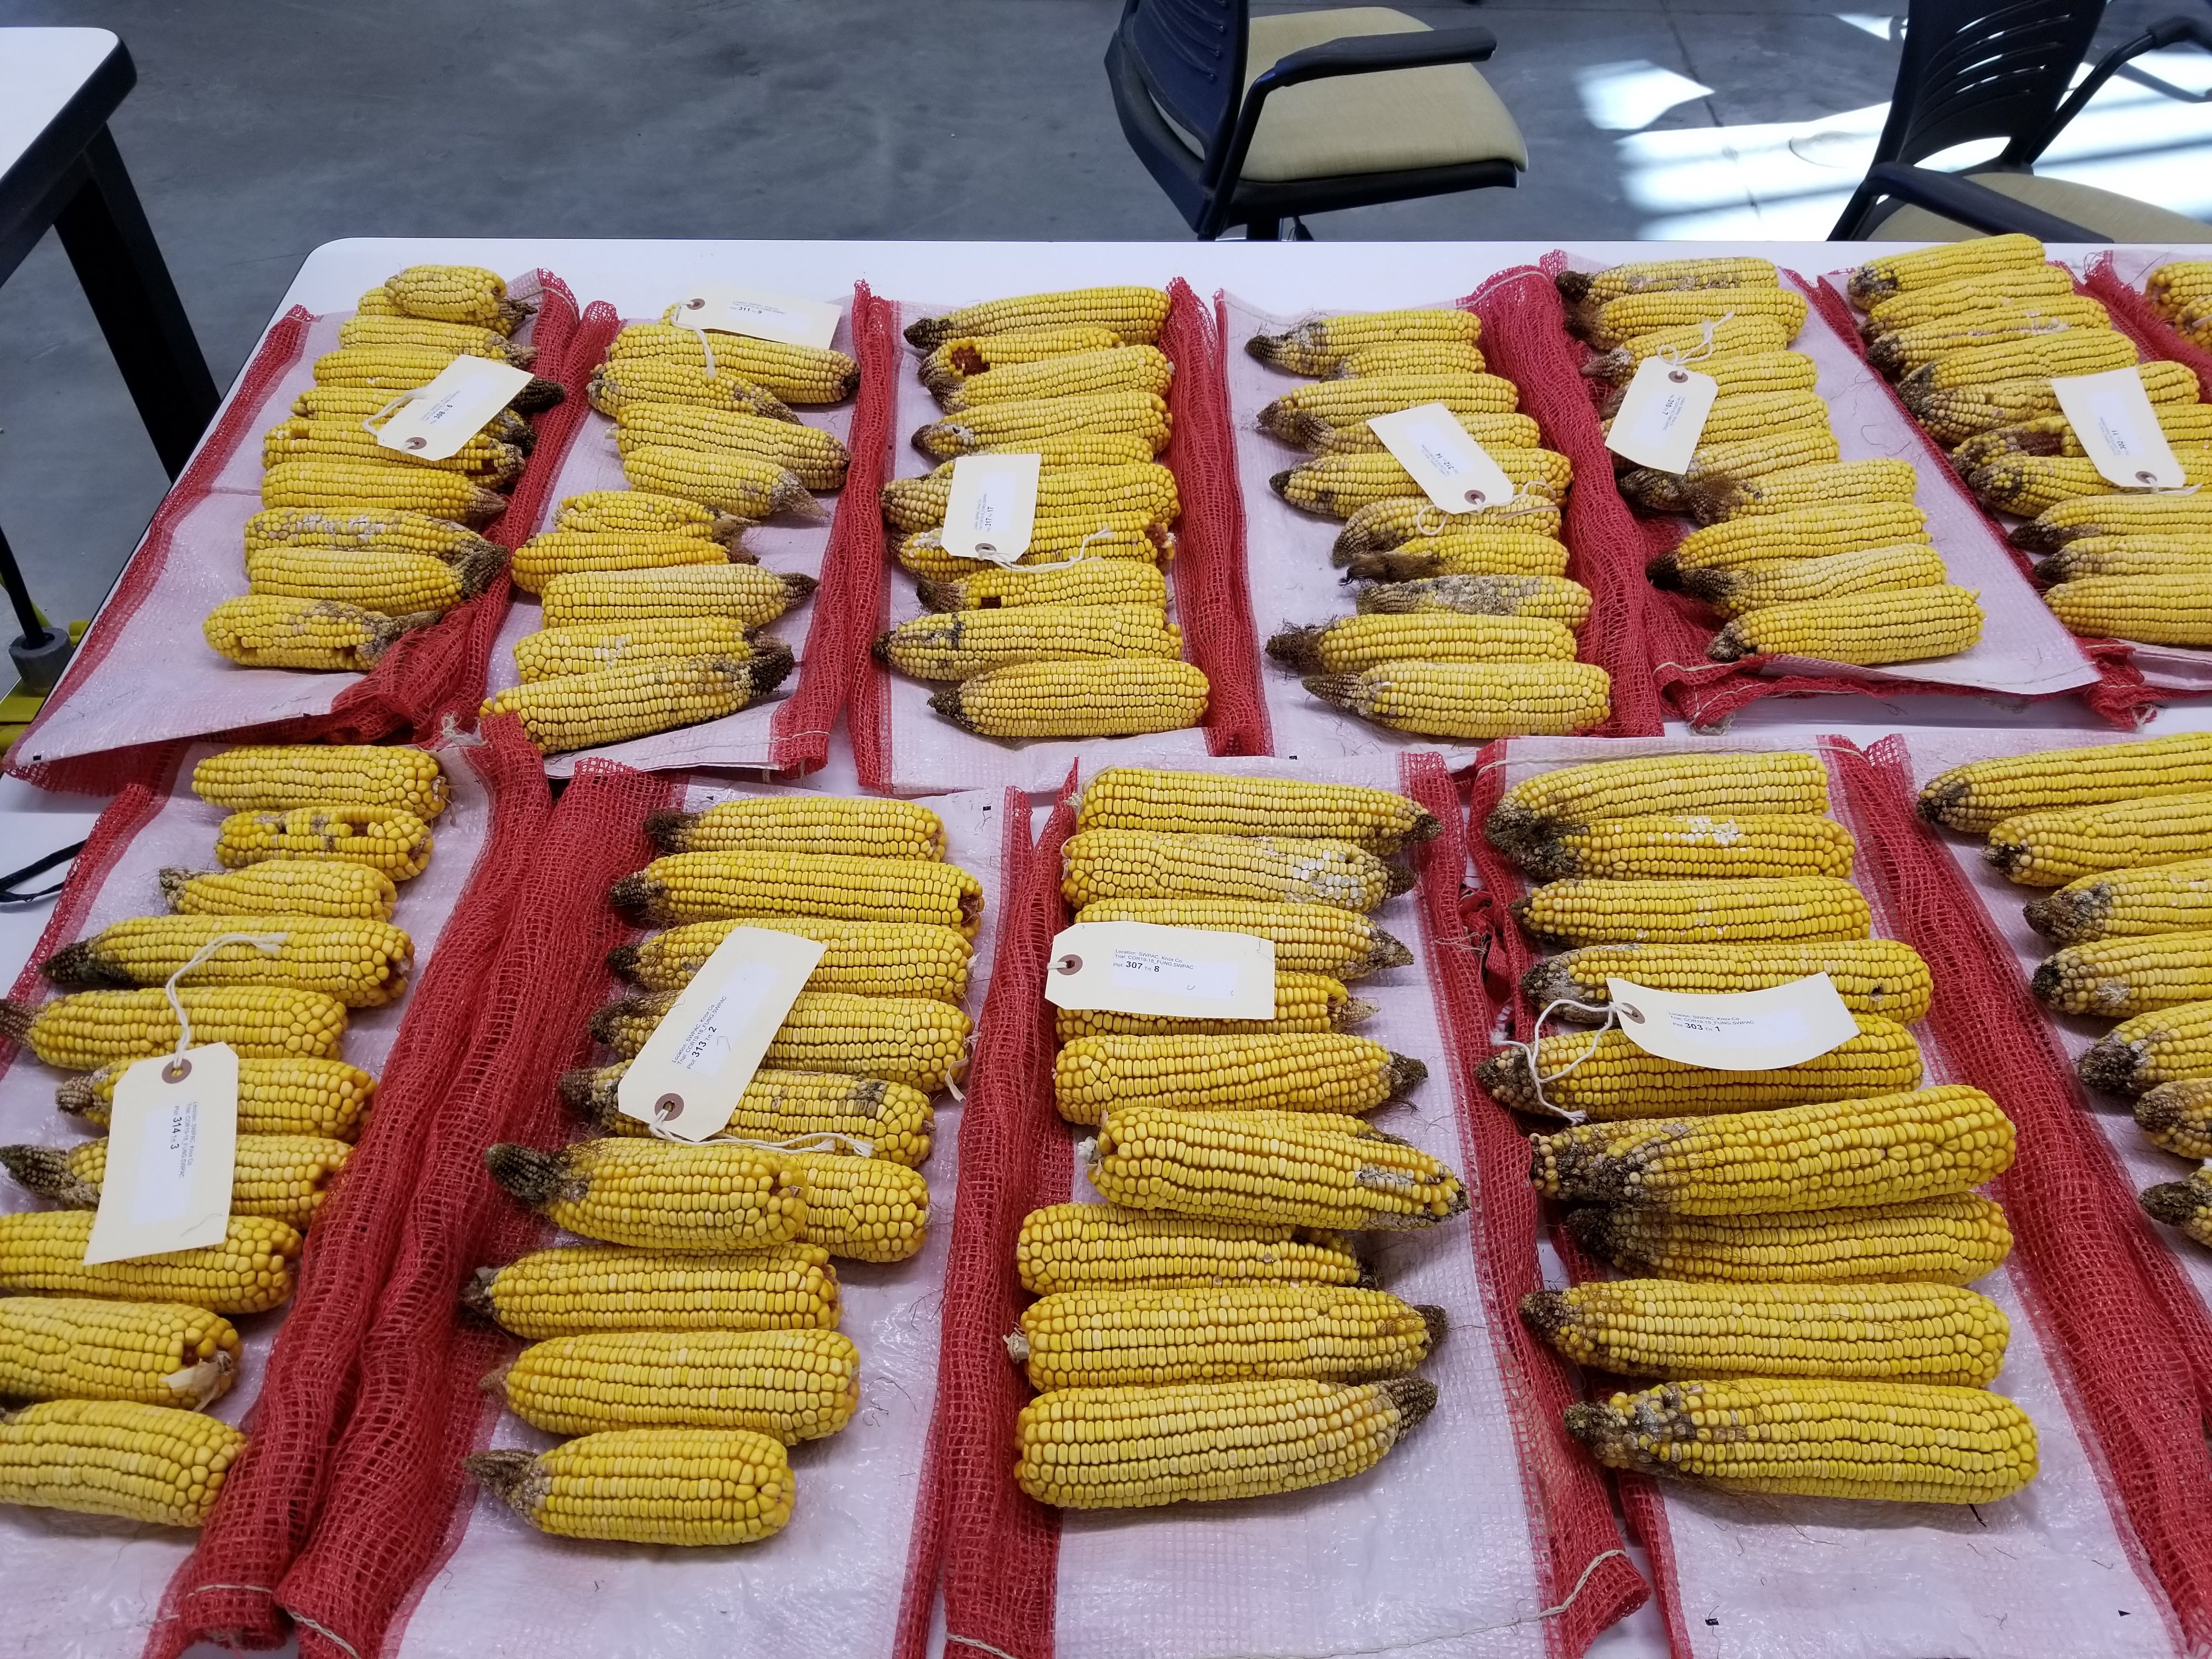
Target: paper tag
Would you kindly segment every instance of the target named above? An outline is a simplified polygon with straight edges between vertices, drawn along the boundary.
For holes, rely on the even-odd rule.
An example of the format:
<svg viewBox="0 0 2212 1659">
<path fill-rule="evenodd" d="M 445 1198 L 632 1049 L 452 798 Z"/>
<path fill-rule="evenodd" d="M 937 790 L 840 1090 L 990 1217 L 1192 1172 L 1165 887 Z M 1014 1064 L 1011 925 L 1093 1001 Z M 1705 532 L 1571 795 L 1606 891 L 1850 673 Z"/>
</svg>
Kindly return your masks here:
<svg viewBox="0 0 2212 1659">
<path fill-rule="evenodd" d="M 379 446 L 412 459 L 432 460 L 450 458 L 514 399 L 532 378 L 528 371 L 491 359 L 465 356 L 457 357 L 428 384 L 406 395 L 409 399 L 383 425 L 372 427 Z"/>
<path fill-rule="evenodd" d="M 2131 368 L 2084 376 L 2053 377 L 2051 383 L 2055 397 L 2090 461 L 2106 480 L 2125 489 L 2180 489 L 2188 485 L 2187 476 L 2162 430 L 2137 370 Z"/>
<path fill-rule="evenodd" d="M 1480 445 L 1459 423 L 1447 406 L 1438 402 L 1370 418 L 1366 423 L 1436 505 L 1448 513 L 1462 513 L 1483 507 L 1501 506 L 1514 496 L 1516 488 Z"/>
<path fill-rule="evenodd" d="M 691 288 L 676 303 L 676 321 L 683 326 L 820 349 L 830 347 L 842 314 L 839 305 L 738 285 L 709 284 Z"/>
<path fill-rule="evenodd" d="M 1608 997 L 1619 1014 L 1619 1028 L 1630 1042 L 1650 1054 L 1694 1066 L 1729 1071 L 1767 1071 L 1798 1064 L 1827 1053 L 1858 1034 L 1858 1024 L 1824 972 L 1781 986 L 1740 994 L 1680 994 L 1655 989 L 1608 977 Z"/>
<path fill-rule="evenodd" d="M 1716 378 L 1652 356 L 1641 362 L 1608 428 L 1606 442 L 1610 451 L 1638 465 L 1676 474 L 1686 470 L 1719 389 Z"/>
<path fill-rule="evenodd" d="M 1015 564 L 1028 550 L 1033 531 L 1042 456 L 1036 453 L 994 453 L 961 456 L 955 460 L 941 536 L 944 550 L 950 555 L 981 559 L 1005 565 Z"/>
<path fill-rule="evenodd" d="M 84 1261 L 88 1266 L 222 1243 L 228 1231 L 234 1170 L 239 1066 L 236 1052 L 226 1043 L 191 1048 L 184 1055 L 143 1060 L 131 1066 L 118 1081 L 113 1095 L 101 1194 Z"/>
<path fill-rule="evenodd" d="M 702 1142 L 723 1130 L 774 1037 L 827 948 L 820 942 L 763 928 L 733 927 L 693 977 L 623 1073 L 617 1089 L 619 1111 L 683 1140 Z"/>
<path fill-rule="evenodd" d="M 1056 1006 L 1165 1017 L 1271 1020 L 1275 1013 L 1274 941 L 1246 933 L 1123 921 L 1074 924 L 1054 937 L 1045 990 L 1046 1000 Z"/>
</svg>

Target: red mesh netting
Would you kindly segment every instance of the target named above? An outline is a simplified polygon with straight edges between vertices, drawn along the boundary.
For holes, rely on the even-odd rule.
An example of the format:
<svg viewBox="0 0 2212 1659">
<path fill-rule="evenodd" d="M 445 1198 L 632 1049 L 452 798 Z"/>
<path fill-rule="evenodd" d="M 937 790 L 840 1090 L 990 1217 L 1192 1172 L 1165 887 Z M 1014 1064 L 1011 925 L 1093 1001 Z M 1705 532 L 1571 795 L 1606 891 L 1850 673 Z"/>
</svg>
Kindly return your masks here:
<svg viewBox="0 0 2212 1659">
<path fill-rule="evenodd" d="M 276 1603 L 296 1621 L 301 1654 L 320 1659 L 374 1655 L 447 1539 L 464 1486 L 459 1462 L 489 1419 L 477 1384 L 512 1348 L 501 1333 L 456 1319 L 462 1283 L 477 1265 L 508 1258 L 538 1242 L 541 1224 L 498 1193 L 482 1164 L 484 1147 L 503 1139 L 553 1146 L 568 1139 L 553 1085 L 586 1048 L 583 1015 L 609 988 L 605 952 L 629 933 L 605 900 L 609 885 L 652 857 L 642 826 L 647 811 L 674 803 L 682 783 L 594 762 L 583 763 L 499 903 L 507 923 L 492 962 L 452 1015 L 459 1025 L 446 1085 L 408 1147 L 403 1222 L 395 1249 L 359 1338 L 360 1358 L 352 1411 L 329 1466 L 327 1495 L 310 1540 L 278 1584 Z M 508 717 L 489 723 L 498 741 L 526 744 Z"/>
<path fill-rule="evenodd" d="M 1072 1146 L 1054 1104 L 1054 1013 L 1042 997 L 1051 941 L 1069 919 L 1060 890 L 1060 849 L 1073 826 L 1074 770 L 1032 850 L 1029 800 L 1021 791 L 1007 790 L 1002 874 L 1005 902 L 958 1133 L 959 1180 L 946 1272 L 937 1400 L 896 1650 L 896 1659 L 923 1659 L 940 1565 L 949 1654 L 955 1647 L 1049 1659 L 1054 1650 L 1059 1515 L 1019 1492 L 1012 1474 L 1014 1423 L 1030 1391 L 1003 1346 L 1026 1301 L 1015 1269 L 1015 1243 L 1023 1218 L 1034 1207 L 1068 1201 L 1073 1189 Z"/>
<path fill-rule="evenodd" d="M 1650 671 L 1655 658 L 1644 635 L 1645 562 L 1660 550 L 1613 486 L 1613 466 L 1587 381 L 1578 372 L 1586 350 L 1566 331 L 1563 306 L 1551 276 L 1565 258 L 1555 253 L 1541 267 L 1518 266 L 1492 277 L 1465 304 L 1482 319 L 1481 348 L 1494 369 L 1519 387 L 1522 410 L 1537 419 L 1546 445 L 1570 458 L 1575 480 L 1562 518 L 1571 556 L 1568 574 L 1592 592 L 1592 611 L 1581 634 L 1580 654 L 1611 675 L 1612 718 L 1591 735 L 1628 736 L 1658 735 L 1665 715 Z"/>
<path fill-rule="evenodd" d="M 851 459 L 833 536 L 852 536 L 860 552 L 872 558 L 875 571 L 872 608 L 864 613 L 869 640 L 890 626 L 890 591 L 884 573 L 891 549 L 880 510 L 881 488 L 891 473 L 897 387 L 884 381 L 886 404 L 878 428 L 863 429 L 866 423 L 858 410 L 848 445 Z M 863 650 L 851 678 L 845 722 L 859 779 L 864 788 L 889 792 L 892 763 L 888 671 Z M 853 321 L 856 352 L 863 365 L 863 395 L 869 386 L 868 353 L 884 352 L 888 377 L 896 377 L 902 369 L 902 310 L 896 302 L 872 299 L 866 332 L 857 308 Z M 876 506 L 872 513 L 851 511 L 856 489 L 865 489 Z M 862 438 L 871 440 L 864 452 Z"/>
<path fill-rule="evenodd" d="M 174 778 L 170 773 L 147 783 L 127 783 L 100 815 L 73 862 L 39 939 L 8 994 L 17 1001 L 40 1002 L 53 988 L 40 972 L 39 964 L 81 936 L 85 917 L 120 853 L 164 805 Z M 22 1051 L 21 1044 L 0 1038 L 0 1075 L 3 1075 Z"/>
<path fill-rule="evenodd" d="M 2197 375 L 2203 401 L 2212 401 L 2212 354 L 2177 331 L 2142 293 L 2122 279 L 2115 270 L 2112 253 L 2095 256 L 2075 289 L 2105 305 L 2114 326 L 2131 338 L 2143 356 L 2184 364 Z"/>
<path fill-rule="evenodd" d="M 892 305 L 876 299 L 865 282 L 855 286 L 850 325 L 861 379 L 848 442 L 851 459 L 839 498 L 793 695 L 777 707 L 771 723 L 775 765 L 803 775 L 827 763 L 830 735 L 853 689 L 869 665 L 868 647 L 884 606 L 884 544 L 879 506 L 896 403 L 901 352 Z"/>
<path fill-rule="evenodd" d="M 495 723 L 485 744 L 444 750 L 447 766 L 463 758 L 483 781 L 494 805 L 490 830 L 475 871 L 416 988 L 381 1075 L 375 1104 L 345 1171 L 309 1235 L 297 1293 L 282 1323 L 247 1428 L 251 1437 L 194 1552 L 173 1575 L 146 1650 L 148 1659 L 168 1659 L 201 1639 L 247 1649 L 281 1646 L 287 1631 L 273 1589 L 309 1536 L 324 1497 L 330 1456 L 350 1406 L 371 1311 L 397 1252 L 403 1216 L 447 1086 L 477 1032 L 478 1000 L 506 936 L 510 912 L 538 869 L 538 848 L 552 807 L 538 755 L 512 720 Z"/>
<path fill-rule="evenodd" d="M 1561 1416 L 1577 1395 L 1566 1366 L 1518 1317 L 1519 1298 L 1543 1284 L 1536 1249 L 1540 1205 L 1528 1178 L 1527 1143 L 1512 1117 L 1479 1088 L 1474 1063 L 1488 1049 L 1495 1009 L 1485 978 L 1485 941 L 1471 937 L 1461 918 L 1468 841 L 1458 793 L 1440 756 L 1418 752 L 1401 759 L 1402 787 L 1444 825 L 1443 834 L 1412 850 L 1425 957 L 1437 965 L 1431 990 L 1450 1047 L 1464 1169 L 1475 1208 L 1472 1237 L 1489 1332 L 1509 1401 L 1546 1606 L 1563 1609 L 1545 1624 L 1548 1651 L 1557 1659 L 1575 1659 L 1603 1630 L 1644 1602 L 1650 1590 L 1626 1555 L 1608 1504 L 1603 1472 L 1570 1442 Z"/>
<path fill-rule="evenodd" d="M 2109 1145 L 2081 1110 L 2069 1067 L 1996 929 L 1942 842 L 1917 817 L 1910 765 L 1901 740 L 1893 737 L 1863 752 L 1837 738 L 1824 741 L 1844 810 L 1859 838 L 1859 879 L 1880 892 L 1899 935 L 1926 959 L 1943 991 L 1928 1015 L 1929 1030 L 1968 1079 L 1996 1097 L 2018 1128 L 2018 1158 L 1997 1187 L 2015 1236 L 2014 1262 L 2056 1354 L 2056 1370 L 2109 1494 L 2115 1498 L 2194 1651 L 2212 1643 L 2212 1460 L 2204 1440 L 2204 1411 L 2174 1321 L 2184 1317 L 2202 1346 L 2203 1311 L 2184 1315 L 2193 1300 L 2141 1216 Z"/>
<path fill-rule="evenodd" d="M 1170 305 L 1158 343 L 1175 368 L 1168 395 L 1173 437 L 1161 459 L 1175 474 L 1181 503 L 1177 556 L 1169 567 L 1187 657 L 1206 674 L 1210 690 L 1205 725 L 1210 753 L 1218 756 L 1267 755 L 1273 752 L 1245 565 L 1245 523 L 1228 401 L 1225 329 L 1219 321 L 1222 295 L 1209 312 L 1182 278 L 1168 285 Z"/>
</svg>

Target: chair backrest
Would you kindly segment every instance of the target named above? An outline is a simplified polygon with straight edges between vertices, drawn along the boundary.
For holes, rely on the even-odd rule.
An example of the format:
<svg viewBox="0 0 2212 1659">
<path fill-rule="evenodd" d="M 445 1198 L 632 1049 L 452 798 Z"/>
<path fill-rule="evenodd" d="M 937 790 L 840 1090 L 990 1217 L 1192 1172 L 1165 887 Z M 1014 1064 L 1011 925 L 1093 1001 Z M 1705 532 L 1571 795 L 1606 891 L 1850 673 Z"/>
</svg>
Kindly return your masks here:
<svg viewBox="0 0 2212 1659">
<path fill-rule="evenodd" d="M 1204 141 L 1210 157 L 1226 143 L 1243 96 L 1249 19 L 1248 0 L 1130 0 L 1122 36 L 1134 49 L 1138 72 L 1158 104 L 1177 125 Z"/>
<path fill-rule="evenodd" d="M 2010 152 L 2042 135 L 2090 44 L 2104 12 L 2105 0 L 1911 0 L 1893 102 L 1874 159 L 1910 164 L 1962 143 L 1996 137 L 2008 140 L 2007 161 L 2021 160 Z"/>
</svg>

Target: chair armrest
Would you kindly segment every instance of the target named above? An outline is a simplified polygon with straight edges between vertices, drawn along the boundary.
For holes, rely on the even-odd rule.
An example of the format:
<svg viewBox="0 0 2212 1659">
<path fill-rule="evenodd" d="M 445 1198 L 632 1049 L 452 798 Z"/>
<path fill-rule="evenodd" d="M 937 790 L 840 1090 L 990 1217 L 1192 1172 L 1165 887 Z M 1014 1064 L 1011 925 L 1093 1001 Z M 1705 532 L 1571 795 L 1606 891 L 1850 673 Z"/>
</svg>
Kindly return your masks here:
<svg viewBox="0 0 2212 1659">
<path fill-rule="evenodd" d="M 1956 175 L 1893 162 L 1870 167 L 1863 189 L 1902 199 L 1990 234 L 2024 233 L 2046 241 L 2108 244 L 2112 238 Z"/>
<path fill-rule="evenodd" d="M 2008 149 L 2003 159 L 2008 163 L 2032 164 L 2121 66 L 2144 52 L 2189 43 L 2212 52 L 2212 27 L 2196 16 L 2178 15 L 2160 20 L 2109 52 L 2069 93 L 2039 132 L 2023 138 Z"/>
</svg>

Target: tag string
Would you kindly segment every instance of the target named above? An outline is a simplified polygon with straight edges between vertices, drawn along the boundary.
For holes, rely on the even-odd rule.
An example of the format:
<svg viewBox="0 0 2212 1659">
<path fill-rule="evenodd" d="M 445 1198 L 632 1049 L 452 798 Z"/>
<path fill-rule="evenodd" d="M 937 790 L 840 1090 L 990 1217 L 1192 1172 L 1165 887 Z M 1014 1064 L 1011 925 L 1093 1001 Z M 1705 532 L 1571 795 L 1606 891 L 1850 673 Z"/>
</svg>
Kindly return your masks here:
<svg viewBox="0 0 2212 1659">
<path fill-rule="evenodd" d="M 693 322 L 686 319 L 682 321 L 680 325 L 691 329 L 698 337 L 705 360 L 706 372 L 710 380 L 718 373 L 711 345 L 708 338 L 708 330 L 704 322 Z M 678 303 L 679 319 L 682 320 L 683 302 Z"/>
<path fill-rule="evenodd" d="M 184 976 L 211 958 L 221 948 L 232 944 L 248 944 L 273 955 L 289 938 L 289 933 L 252 934 L 230 932 L 212 938 L 168 977 L 162 988 L 178 1024 L 179 1034 L 175 1050 L 169 1059 L 173 1066 L 192 1044 L 190 1021 L 178 994 L 178 983 Z"/>
<path fill-rule="evenodd" d="M 1589 1004 L 1570 998 L 1559 998 L 1547 1005 L 1535 1018 L 1528 1042 L 1508 1040 L 1507 1046 L 1519 1049 L 1525 1058 L 1529 1080 L 1539 1105 L 1546 1111 L 1575 1124 L 1583 1121 L 1585 1113 L 1554 1106 L 1544 1095 L 1543 1085 L 1565 1079 L 1597 1053 L 1597 1039 L 1619 1023 L 1619 1009 L 1613 1006 Z M 1584 1054 L 1559 1071 L 1547 1074 L 1541 1070 L 1537 1048 L 1545 1021 L 1563 1006 L 1605 1016 L 1592 1033 L 1592 1042 Z"/>
<path fill-rule="evenodd" d="M 1680 368 L 1711 356 L 1715 350 L 1715 331 L 1718 325 L 1732 319 L 1736 314 L 1731 310 L 1720 319 L 1702 322 L 1700 343 L 1686 354 L 1679 348 L 1668 343 L 1659 346 L 1653 355 L 1671 367 Z"/>
<path fill-rule="evenodd" d="M 418 386 L 401 392 L 370 416 L 362 420 L 360 423 L 363 429 L 374 434 L 380 431 L 380 423 L 395 411 L 408 403 L 418 398 L 425 386 Z"/>
</svg>

